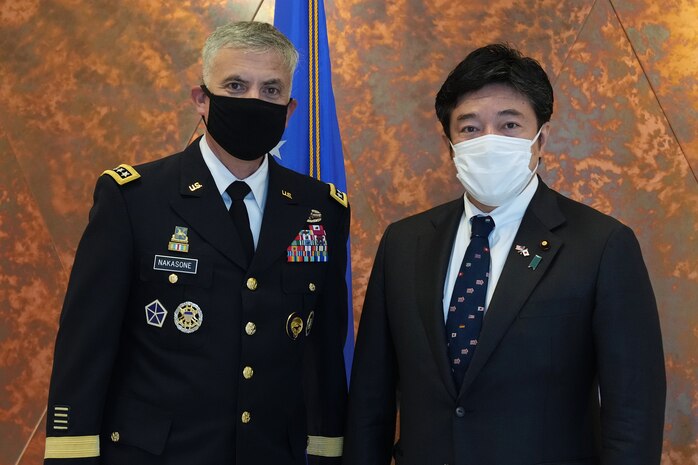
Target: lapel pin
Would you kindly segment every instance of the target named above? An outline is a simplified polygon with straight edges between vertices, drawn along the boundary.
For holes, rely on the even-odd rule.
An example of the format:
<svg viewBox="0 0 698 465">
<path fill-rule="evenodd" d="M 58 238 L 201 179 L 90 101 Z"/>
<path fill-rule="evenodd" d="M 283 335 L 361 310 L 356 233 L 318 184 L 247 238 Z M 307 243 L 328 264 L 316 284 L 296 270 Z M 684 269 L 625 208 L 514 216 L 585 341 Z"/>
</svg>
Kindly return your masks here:
<svg viewBox="0 0 698 465">
<path fill-rule="evenodd" d="M 203 187 L 198 181 L 188 186 L 190 191 L 193 192 Z"/>
<path fill-rule="evenodd" d="M 533 270 L 535 270 L 541 261 L 542 259 L 542 257 L 536 254 L 527 267 Z"/>
<path fill-rule="evenodd" d="M 541 240 L 540 246 L 543 251 L 545 251 L 549 250 L 551 246 L 549 241 L 545 240 L 543 240 L 542 242 Z"/>
<path fill-rule="evenodd" d="M 530 254 L 526 246 L 516 245 L 515 248 L 516 252 L 525 257 L 528 257 Z"/>
<path fill-rule="evenodd" d="M 291 193 L 285 190 L 283 190 L 282 189 L 281 194 L 289 199 L 291 199 L 293 198 Z"/>
<path fill-rule="evenodd" d="M 317 223 L 322 221 L 322 216 L 320 211 L 313 209 L 310 212 L 308 219 L 306 221 L 309 223 Z"/>
<path fill-rule="evenodd" d="M 180 226 L 175 226 L 175 233 L 171 236 L 171 240 L 168 244 L 168 250 L 171 251 L 186 253 L 189 251 L 188 237 L 187 232 L 188 232 L 188 228 Z"/>
</svg>

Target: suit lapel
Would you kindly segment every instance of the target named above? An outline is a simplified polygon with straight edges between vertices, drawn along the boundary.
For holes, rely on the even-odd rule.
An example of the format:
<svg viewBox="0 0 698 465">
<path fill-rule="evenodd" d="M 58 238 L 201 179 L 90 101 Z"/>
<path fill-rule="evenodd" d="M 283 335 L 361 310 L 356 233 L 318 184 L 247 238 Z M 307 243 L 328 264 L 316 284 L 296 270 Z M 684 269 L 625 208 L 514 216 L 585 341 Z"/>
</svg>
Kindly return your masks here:
<svg viewBox="0 0 698 465">
<path fill-rule="evenodd" d="M 452 202 L 446 206 L 446 211 L 442 216 L 432 219 L 434 229 L 418 237 L 417 248 L 417 274 L 424 279 L 417 287 L 417 303 L 437 368 L 448 391 L 455 399 L 457 394 L 451 373 L 447 350 L 444 318 L 443 311 L 443 289 L 452 249 L 459 222 L 464 210 L 462 198 Z"/>
<path fill-rule="evenodd" d="M 459 395 L 465 393 L 484 366 L 531 294 L 552 263 L 555 256 L 562 245 L 562 240 L 551 231 L 565 221 L 552 191 L 541 182 L 525 214 L 508 255 L 500 278 L 484 319 L 478 346 L 464 379 Z M 531 252 L 528 257 L 519 254 L 515 249 L 516 244 L 527 246 Z M 543 251 L 540 246 L 542 240 L 548 240 L 550 248 Z M 542 259 L 536 266 L 530 265 L 537 254 Z"/>
<path fill-rule="evenodd" d="M 221 253 L 239 266 L 244 269 L 246 260 L 242 248 L 235 246 L 234 239 L 237 235 L 222 198 L 208 169 L 201 154 L 197 140 L 186 149 L 181 159 L 181 169 L 179 190 L 171 196 L 170 203 L 173 209 L 206 241 Z"/>
<path fill-rule="evenodd" d="M 301 229 L 307 229 L 307 219 L 310 213 L 310 208 L 302 204 L 303 190 L 294 182 L 294 177 L 287 175 L 284 168 L 281 167 L 269 156 L 269 184 L 265 208 L 257 248 L 249 270 L 252 271 L 265 269 L 280 257 L 285 255 L 288 247 Z"/>
</svg>

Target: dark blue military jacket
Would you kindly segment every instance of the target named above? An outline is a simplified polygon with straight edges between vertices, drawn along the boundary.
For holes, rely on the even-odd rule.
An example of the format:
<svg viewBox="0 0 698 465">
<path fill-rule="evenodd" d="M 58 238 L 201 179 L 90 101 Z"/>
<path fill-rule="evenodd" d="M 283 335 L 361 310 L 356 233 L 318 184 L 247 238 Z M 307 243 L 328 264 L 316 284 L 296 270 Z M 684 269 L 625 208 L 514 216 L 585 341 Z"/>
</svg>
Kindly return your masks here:
<svg viewBox="0 0 698 465">
<path fill-rule="evenodd" d="M 328 464 L 337 462 L 341 453 L 346 394 L 343 346 L 347 329 L 347 291 L 345 282 L 349 213 L 345 195 L 328 185 L 279 166 L 270 156 L 268 193 L 258 245 L 249 269 L 225 205 L 203 160 L 196 141 L 183 152 L 134 168 L 124 165 L 109 171 L 97 183 L 89 223 L 78 248 L 60 321 L 48 404 L 46 463 L 95 464 L 239 464 L 299 465 L 309 463 Z"/>
</svg>

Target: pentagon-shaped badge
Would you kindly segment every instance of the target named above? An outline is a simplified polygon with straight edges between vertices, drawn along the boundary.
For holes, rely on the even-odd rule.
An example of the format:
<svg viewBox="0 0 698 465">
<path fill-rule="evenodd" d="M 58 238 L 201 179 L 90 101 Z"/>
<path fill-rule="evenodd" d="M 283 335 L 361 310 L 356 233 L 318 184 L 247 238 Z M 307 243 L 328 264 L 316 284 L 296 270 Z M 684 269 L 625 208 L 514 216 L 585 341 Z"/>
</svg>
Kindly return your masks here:
<svg viewBox="0 0 698 465">
<path fill-rule="evenodd" d="M 145 306 L 146 320 L 147 324 L 161 328 L 162 327 L 168 312 L 164 307 L 159 301 L 160 300 L 156 300 Z"/>
</svg>

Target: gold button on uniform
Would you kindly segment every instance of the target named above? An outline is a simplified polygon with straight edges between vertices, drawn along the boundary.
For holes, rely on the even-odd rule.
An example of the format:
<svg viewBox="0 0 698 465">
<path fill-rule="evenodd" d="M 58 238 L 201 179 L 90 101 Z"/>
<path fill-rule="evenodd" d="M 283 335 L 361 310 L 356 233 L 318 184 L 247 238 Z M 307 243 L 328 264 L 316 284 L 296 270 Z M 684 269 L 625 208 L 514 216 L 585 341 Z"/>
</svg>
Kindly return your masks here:
<svg viewBox="0 0 698 465">
<path fill-rule="evenodd" d="M 246 283 L 247 288 L 252 291 L 256 290 L 258 286 L 258 283 L 256 279 L 251 277 L 250 279 L 249 277 Z"/>
<path fill-rule="evenodd" d="M 256 325 L 252 322 L 248 322 L 245 327 L 245 330 L 246 334 L 251 336 L 251 335 L 255 334 L 256 330 Z"/>
<path fill-rule="evenodd" d="M 251 420 L 251 416 L 250 412 L 246 411 L 244 411 L 241 416 L 241 419 L 242 423 L 246 424 L 250 422 Z"/>
<path fill-rule="evenodd" d="M 308 285 L 310 291 L 313 292 L 316 290 L 316 286 L 313 282 L 309 283 L 309 287 Z"/>
<path fill-rule="evenodd" d="M 245 366 L 243 369 L 243 372 L 242 372 L 245 379 L 251 379 L 254 373 L 254 372 L 253 368 L 249 366 Z"/>
<path fill-rule="evenodd" d="M 174 284 L 177 283 L 178 279 L 178 277 L 176 274 L 172 273 L 173 274 L 170 274 L 168 278 L 170 283 Z"/>
<path fill-rule="evenodd" d="M 119 442 L 120 438 L 120 436 L 119 432 L 112 432 L 110 437 L 112 442 L 116 443 Z"/>
</svg>

